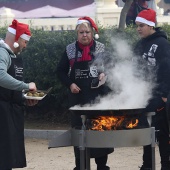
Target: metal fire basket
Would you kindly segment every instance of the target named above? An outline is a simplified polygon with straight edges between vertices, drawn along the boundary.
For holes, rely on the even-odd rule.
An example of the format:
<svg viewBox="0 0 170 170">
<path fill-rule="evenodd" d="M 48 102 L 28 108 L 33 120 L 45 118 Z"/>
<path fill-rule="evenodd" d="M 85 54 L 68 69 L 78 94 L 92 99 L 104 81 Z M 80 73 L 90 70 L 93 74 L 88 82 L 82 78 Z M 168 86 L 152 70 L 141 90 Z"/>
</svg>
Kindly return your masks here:
<svg viewBox="0 0 170 170">
<path fill-rule="evenodd" d="M 89 148 L 108 148 L 127 147 L 131 147 L 140 146 L 151 145 L 152 149 L 152 170 L 155 170 L 155 128 L 151 127 L 152 117 L 155 113 L 151 112 L 146 114 L 150 127 L 146 128 L 138 129 L 122 130 L 118 130 L 100 131 L 86 130 L 85 122 L 86 120 L 86 116 L 84 115 L 81 116 L 83 125 L 81 129 L 80 130 L 76 129 L 71 129 L 64 133 L 60 135 L 54 137 L 49 143 L 49 148 L 53 148 L 69 146 L 76 146 L 79 148 L 80 152 L 80 169 L 83 170 L 90 170 L 90 159 Z"/>
</svg>

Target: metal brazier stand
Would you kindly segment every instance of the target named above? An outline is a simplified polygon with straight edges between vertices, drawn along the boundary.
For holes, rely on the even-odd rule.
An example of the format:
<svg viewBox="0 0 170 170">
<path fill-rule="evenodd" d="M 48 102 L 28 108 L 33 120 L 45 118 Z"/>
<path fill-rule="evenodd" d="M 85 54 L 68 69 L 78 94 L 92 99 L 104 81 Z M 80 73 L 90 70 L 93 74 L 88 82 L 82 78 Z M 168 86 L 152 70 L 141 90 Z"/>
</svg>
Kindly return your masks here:
<svg viewBox="0 0 170 170">
<path fill-rule="evenodd" d="M 56 137 L 56 135 L 49 143 L 49 148 L 53 148 L 67 146 L 75 146 L 79 147 L 80 153 L 80 166 L 81 170 L 90 170 L 90 159 L 89 148 L 107 148 L 126 147 L 130 147 L 141 146 L 150 145 L 151 143 L 152 151 L 152 170 L 155 170 L 155 128 L 151 126 L 152 117 L 155 113 L 151 112 L 153 113 L 147 113 L 147 118 L 150 125 L 150 127 L 146 128 L 139 129 L 121 130 L 100 131 L 86 130 L 85 122 L 86 120 L 86 116 L 84 115 L 81 116 L 83 125 L 81 129 L 80 130 L 76 129 L 71 129 L 64 133 Z"/>
</svg>

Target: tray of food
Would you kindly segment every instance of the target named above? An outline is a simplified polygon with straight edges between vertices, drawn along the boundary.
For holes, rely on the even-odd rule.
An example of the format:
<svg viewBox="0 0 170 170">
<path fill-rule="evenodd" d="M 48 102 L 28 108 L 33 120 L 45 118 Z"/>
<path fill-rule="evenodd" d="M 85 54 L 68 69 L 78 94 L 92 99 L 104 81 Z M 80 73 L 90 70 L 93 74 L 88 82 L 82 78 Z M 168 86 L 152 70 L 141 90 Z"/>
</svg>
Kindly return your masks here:
<svg viewBox="0 0 170 170">
<path fill-rule="evenodd" d="M 23 91 L 24 95 L 24 96 L 26 99 L 37 100 L 41 100 L 51 91 L 52 87 L 51 87 L 47 90 L 39 90 L 32 92 L 34 91 L 25 90 Z"/>
</svg>

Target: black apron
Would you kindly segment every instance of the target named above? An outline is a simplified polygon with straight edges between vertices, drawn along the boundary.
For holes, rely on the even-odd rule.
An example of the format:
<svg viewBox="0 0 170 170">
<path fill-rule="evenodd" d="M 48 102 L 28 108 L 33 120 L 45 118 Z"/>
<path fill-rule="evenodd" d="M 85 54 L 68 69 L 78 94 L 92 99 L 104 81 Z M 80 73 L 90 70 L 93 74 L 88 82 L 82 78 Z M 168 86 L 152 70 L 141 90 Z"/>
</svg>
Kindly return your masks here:
<svg viewBox="0 0 170 170">
<path fill-rule="evenodd" d="M 78 62 L 76 58 L 73 66 L 70 73 L 70 77 L 73 82 L 79 87 L 80 87 L 81 91 L 77 94 L 70 93 L 69 98 L 70 103 L 70 107 L 78 104 L 82 105 L 87 104 L 93 104 L 93 103 L 95 99 L 98 95 L 102 95 L 104 86 L 100 86 L 99 88 L 93 88 L 92 90 L 91 86 L 92 80 L 98 78 L 98 74 L 97 69 L 96 67 L 92 65 L 92 61 L 82 61 Z M 114 149 L 112 148 L 91 148 L 90 151 L 90 156 L 91 158 L 102 157 L 113 152 Z M 71 116 L 72 123 L 72 127 L 74 127 L 80 129 L 82 125 L 82 122 L 80 116 L 82 114 L 78 114 L 78 115 L 73 112 L 72 113 L 72 118 Z M 76 158 L 80 158 L 80 156 L 79 149 L 76 147 L 74 147 L 75 155 Z"/>
<path fill-rule="evenodd" d="M 24 110 L 22 97 L 22 93 L 23 92 L 10 90 L 0 87 L 0 169 L 22 168 L 26 166 L 25 148 L 24 145 Z M 21 59 L 14 58 L 10 58 L 12 59 L 12 63 L 8 71 L 9 74 L 13 77 L 19 80 L 22 80 L 23 74 L 23 70 L 22 63 Z"/>
<path fill-rule="evenodd" d="M 98 77 L 97 69 L 92 69 L 96 66 L 89 67 L 89 63 L 91 62 L 86 61 L 82 61 L 84 62 L 75 62 L 71 71 L 70 76 L 70 77 L 75 84 L 81 89 L 80 93 L 77 95 L 76 95 L 79 99 L 79 104 L 82 105 L 89 103 L 89 104 L 92 103 L 95 98 L 99 95 L 100 95 L 102 87 L 92 89 L 91 86 L 92 80 L 97 79 Z M 91 71 L 89 71 L 92 70 L 96 73 L 92 75 Z"/>
</svg>

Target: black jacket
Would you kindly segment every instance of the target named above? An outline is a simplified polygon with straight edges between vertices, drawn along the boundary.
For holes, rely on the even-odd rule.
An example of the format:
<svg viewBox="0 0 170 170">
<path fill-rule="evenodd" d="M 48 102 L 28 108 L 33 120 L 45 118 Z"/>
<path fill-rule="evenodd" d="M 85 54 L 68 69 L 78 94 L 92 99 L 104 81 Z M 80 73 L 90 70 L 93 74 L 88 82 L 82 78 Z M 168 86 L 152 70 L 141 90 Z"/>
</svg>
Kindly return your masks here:
<svg viewBox="0 0 170 170">
<path fill-rule="evenodd" d="M 144 64 L 146 70 L 150 70 L 147 72 L 146 73 L 146 77 L 149 76 L 150 73 L 155 73 L 156 83 L 157 84 L 153 91 L 153 98 L 159 98 L 164 97 L 166 98 L 170 89 L 170 45 L 167 39 L 165 32 L 161 31 L 160 28 L 156 28 L 156 32 L 146 38 L 140 40 L 135 47 L 134 51 L 140 58 L 142 62 L 140 63 L 141 65 Z M 139 67 L 142 68 L 142 67 L 143 66 Z"/>
</svg>

